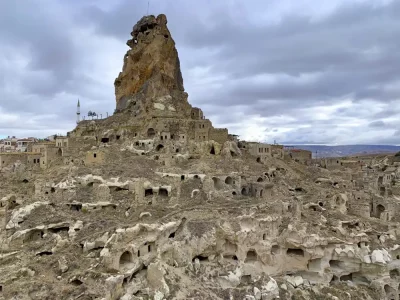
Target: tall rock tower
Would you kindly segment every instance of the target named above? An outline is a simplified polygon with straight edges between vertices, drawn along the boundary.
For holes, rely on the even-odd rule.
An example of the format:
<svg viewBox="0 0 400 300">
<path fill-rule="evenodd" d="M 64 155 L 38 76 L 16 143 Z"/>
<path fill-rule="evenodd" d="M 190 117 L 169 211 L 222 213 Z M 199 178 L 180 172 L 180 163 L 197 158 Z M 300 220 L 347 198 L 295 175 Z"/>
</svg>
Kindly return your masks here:
<svg viewBox="0 0 400 300">
<path fill-rule="evenodd" d="M 131 33 L 132 39 L 127 41 L 127 45 L 131 48 L 124 57 L 124 63 L 123 68 L 115 82 L 116 108 L 116 112 L 130 112 L 134 117 L 151 116 L 169 116 L 190 117 L 191 107 L 187 101 L 188 94 L 184 92 L 183 80 L 180 68 L 180 63 L 174 41 L 167 27 L 167 17 L 162 14 L 157 17 L 153 16 L 143 16 L 133 28 Z"/>
</svg>

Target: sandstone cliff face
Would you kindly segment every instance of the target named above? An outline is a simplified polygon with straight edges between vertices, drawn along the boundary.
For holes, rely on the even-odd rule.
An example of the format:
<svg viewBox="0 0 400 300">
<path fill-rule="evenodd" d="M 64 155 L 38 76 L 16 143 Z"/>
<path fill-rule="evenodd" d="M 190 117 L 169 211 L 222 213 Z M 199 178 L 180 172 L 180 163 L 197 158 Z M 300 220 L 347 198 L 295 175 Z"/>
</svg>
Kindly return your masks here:
<svg viewBox="0 0 400 300">
<path fill-rule="evenodd" d="M 131 49 L 127 51 L 124 60 L 123 70 L 115 81 L 116 107 L 117 111 L 122 111 L 130 107 L 133 113 L 138 115 L 144 111 L 150 111 L 154 104 L 151 102 L 160 102 L 159 99 L 163 100 L 164 104 L 175 108 L 171 111 L 177 111 L 188 110 L 187 95 L 184 91 L 183 82 L 178 55 L 175 44 L 167 27 L 167 19 L 165 15 L 159 15 L 157 18 L 153 16 L 144 16 L 134 27 L 131 33 L 132 39 L 128 40 L 127 44 Z"/>
</svg>

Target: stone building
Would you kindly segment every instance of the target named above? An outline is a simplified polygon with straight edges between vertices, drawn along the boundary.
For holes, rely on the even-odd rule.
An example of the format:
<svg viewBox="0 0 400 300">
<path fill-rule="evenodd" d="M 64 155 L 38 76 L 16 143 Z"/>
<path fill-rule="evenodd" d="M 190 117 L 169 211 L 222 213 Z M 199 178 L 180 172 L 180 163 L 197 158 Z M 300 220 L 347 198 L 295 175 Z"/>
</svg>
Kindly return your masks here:
<svg viewBox="0 0 400 300">
<path fill-rule="evenodd" d="M 307 150 L 299 149 L 290 149 L 292 148 L 284 150 L 287 153 L 285 153 L 289 158 L 302 163 L 311 163 L 312 157 L 312 152 Z"/>
<path fill-rule="evenodd" d="M 35 139 L 33 138 L 27 138 L 25 139 L 18 139 L 16 145 L 17 145 L 15 150 L 18 152 L 27 152 L 30 147 L 35 141 Z"/>
</svg>

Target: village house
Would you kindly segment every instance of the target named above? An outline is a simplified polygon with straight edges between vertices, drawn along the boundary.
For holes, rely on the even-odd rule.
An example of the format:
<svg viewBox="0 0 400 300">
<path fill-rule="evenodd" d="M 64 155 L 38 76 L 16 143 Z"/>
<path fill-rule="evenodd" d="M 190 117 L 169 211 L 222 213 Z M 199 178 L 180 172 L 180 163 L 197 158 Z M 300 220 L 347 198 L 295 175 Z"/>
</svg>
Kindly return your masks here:
<svg viewBox="0 0 400 300">
<path fill-rule="evenodd" d="M 26 138 L 24 139 L 18 139 L 17 141 L 17 145 L 15 150 L 18 152 L 27 152 L 29 147 L 30 146 L 37 140 L 34 138 Z"/>
</svg>

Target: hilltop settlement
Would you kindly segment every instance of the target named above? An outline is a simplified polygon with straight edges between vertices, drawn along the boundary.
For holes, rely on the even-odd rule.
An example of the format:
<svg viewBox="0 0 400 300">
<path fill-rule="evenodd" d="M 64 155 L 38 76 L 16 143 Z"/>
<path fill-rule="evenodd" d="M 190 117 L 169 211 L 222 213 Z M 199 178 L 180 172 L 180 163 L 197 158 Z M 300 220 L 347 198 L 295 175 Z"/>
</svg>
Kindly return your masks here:
<svg viewBox="0 0 400 300">
<path fill-rule="evenodd" d="M 215 128 L 200 108 L 191 106 L 184 88 L 178 55 L 165 15 L 142 17 L 133 28 L 121 71 L 115 81 L 116 109 L 114 114 L 103 119 L 80 120 L 80 110 L 77 115 L 77 126 L 65 136 L 56 136 L 47 140 L 7 138 L 0 142 L 0 265 L 0 299 L 25 300 L 64 300 L 225 299 L 269 300 L 278 299 L 373 299 L 400 300 L 400 156 L 376 155 L 342 158 L 312 158 L 311 152 L 277 145 L 241 140 L 225 128 Z"/>
</svg>

